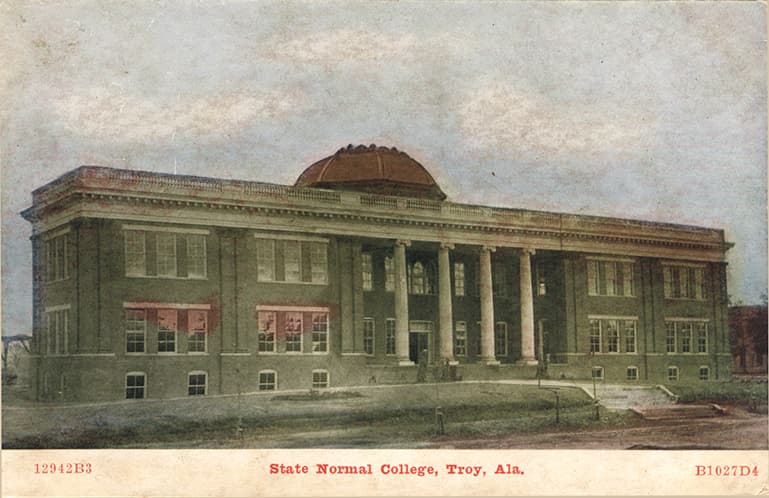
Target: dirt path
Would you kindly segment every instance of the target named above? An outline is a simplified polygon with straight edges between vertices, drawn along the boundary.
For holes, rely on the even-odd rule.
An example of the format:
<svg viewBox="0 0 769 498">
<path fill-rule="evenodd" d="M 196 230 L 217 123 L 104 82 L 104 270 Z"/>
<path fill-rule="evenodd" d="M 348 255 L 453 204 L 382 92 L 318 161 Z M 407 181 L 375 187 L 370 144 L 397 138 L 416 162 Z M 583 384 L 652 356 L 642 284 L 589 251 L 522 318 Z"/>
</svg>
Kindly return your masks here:
<svg viewBox="0 0 769 498">
<path fill-rule="evenodd" d="M 766 415 L 750 414 L 738 408 L 732 408 L 729 416 L 700 419 L 676 420 L 649 422 L 641 426 L 621 429 L 593 430 L 575 432 L 564 431 L 530 434 L 514 434 L 501 438 L 452 439 L 447 438 L 426 447 L 433 448 L 490 449 L 682 449 L 769 449 L 769 428 Z"/>
</svg>

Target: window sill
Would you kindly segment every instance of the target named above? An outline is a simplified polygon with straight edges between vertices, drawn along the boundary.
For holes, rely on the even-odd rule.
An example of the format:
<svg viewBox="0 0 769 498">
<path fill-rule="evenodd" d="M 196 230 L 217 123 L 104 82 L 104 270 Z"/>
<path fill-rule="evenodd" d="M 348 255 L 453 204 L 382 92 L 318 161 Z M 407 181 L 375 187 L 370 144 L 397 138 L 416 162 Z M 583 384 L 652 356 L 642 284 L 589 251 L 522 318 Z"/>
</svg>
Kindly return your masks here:
<svg viewBox="0 0 769 498">
<path fill-rule="evenodd" d="M 150 279 L 180 280 L 199 281 L 207 281 L 209 277 L 190 277 L 170 276 L 152 275 L 126 274 L 125 277 L 127 278 Z"/>
<path fill-rule="evenodd" d="M 330 284 L 327 282 L 309 282 L 299 281 L 301 282 L 283 281 L 271 280 L 267 281 L 263 280 L 257 280 L 257 284 L 279 284 L 305 286 L 327 286 Z"/>
<path fill-rule="evenodd" d="M 588 297 L 603 298 L 615 298 L 634 299 L 638 297 L 634 295 L 629 296 L 621 295 L 608 295 L 592 294 L 588 294 Z"/>
</svg>

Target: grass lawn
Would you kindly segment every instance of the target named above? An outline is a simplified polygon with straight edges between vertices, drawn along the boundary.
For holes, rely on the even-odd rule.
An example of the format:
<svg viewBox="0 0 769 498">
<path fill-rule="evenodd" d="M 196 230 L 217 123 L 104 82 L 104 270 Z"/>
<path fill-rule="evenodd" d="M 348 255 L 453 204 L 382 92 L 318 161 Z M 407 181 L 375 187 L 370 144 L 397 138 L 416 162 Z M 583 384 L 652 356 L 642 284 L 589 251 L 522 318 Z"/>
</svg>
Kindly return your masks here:
<svg viewBox="0 0 769 498">
<path fill-rule="evenodd" d="M 687 385 L 667 385 L 669 389 L 680 397 L 679 401 L 683 403 L 748 403 L 753 402 L 766 405 L 768 396 L 767 383 L 736 381 L 712 382 L 705 382 Z"/>
<path fill-rule="evenodd" d="M 453 383 L 447 384 L 396 386 L 318 392 L 274 393 L 237 397 L 209 397 L 193 399 L 118 403 L 87 407 L 68 407 L 69 416 L 59 416 L 56 424 L 46 431 L 16 437 L 13 432 L 13 420 L 4 412 L 4 448 L 204 447 L 230 447 L 242 445 L 255 448 L 328 446 L 345 447 L 396 445 L 439 438 L 436 408 L 441 408 L 445 434 L 457 437 L 491 436 L 519 432 L 533 432 L 557 429 L 594 428 L 625 425 L 625 414 L 601 410 L 601 419 L 595 420 L 592 400 L 579 388 L 559 388 L 560 422 L 555 426 L 555 396 L 552 391 L 534 386 L 487 383 Z M 26 414 L 13 412 L 13 416 L 48 416 L 49 410 L 34 410 Z"/>
</svg>

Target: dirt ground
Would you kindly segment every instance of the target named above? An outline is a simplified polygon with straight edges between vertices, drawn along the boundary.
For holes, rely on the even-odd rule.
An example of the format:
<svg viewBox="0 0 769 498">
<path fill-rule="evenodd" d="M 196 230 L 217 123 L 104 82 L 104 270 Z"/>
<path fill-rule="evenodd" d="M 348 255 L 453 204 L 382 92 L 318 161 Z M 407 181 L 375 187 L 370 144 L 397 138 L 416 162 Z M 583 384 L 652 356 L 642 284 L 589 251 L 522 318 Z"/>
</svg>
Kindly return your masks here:
<svg viewBox="0 0 769 498">
<path fill-rule="evenodd" d="M 492 449 L 603 449 L 608 450 L 631 449 L 659 449 L 682 450 L 688 449 L 751 450 L 764 450 L 769 448 L 769 424 L 766 415 L 752 414 L 737 406 L 727 406 L 727 416 L 696 419 L 657 421 L 648 421 L 639 426 L 617 429 L 590 430 L 577 432 L 567 431 L 527 434 L 513 434 L 500 438 L 469 439 L 455 440 L 448 438 L 425 448 Z"/>
</svg>

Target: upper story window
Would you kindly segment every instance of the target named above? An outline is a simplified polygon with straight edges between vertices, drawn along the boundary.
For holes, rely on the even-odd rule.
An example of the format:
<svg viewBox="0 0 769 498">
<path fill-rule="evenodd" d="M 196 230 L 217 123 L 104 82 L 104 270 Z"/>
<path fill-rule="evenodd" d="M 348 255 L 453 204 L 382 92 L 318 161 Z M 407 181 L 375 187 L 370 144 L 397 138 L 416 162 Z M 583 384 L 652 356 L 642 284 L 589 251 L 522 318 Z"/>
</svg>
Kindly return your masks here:
<svg viewBox="0 0 769 498">
<path fill-rule="evenodd" d="M 700 265 L 669 264 L 663 263 L 664 294 L 666 298 L 675 299 L 685 299 L 702 300 L 706 298 L 705 271 L 705 267 Z"/>
<path fill-rule="evenodd" d="M 504 263 L 500 262 L 492 262 L 492 285 L 493 295 L 496 297 L 503 297 L 508 296 L 507 273 Z"/>
<path fill-rule="evenodd" d="M 206 236 L 210 233 L 206 230 L 188 229 L 180 229 L 169 227 L 123 225 L 125 265 L 125 275 L 129 277 L 148 277 L 205 279 L 207 275 L 207 261 Z"/>
<path fill-rule="evenodd" d="M 373 288 L 373 265 L 372 254 L 368 252 L 363 252 L 361 255 L 362 285 L 363 291 L 371 291 Z"/>
<path fill-rule="evenodd" d="M 539 262 L 535 266 L 536 290 L 536 295 L 541 296 L 545 296 L 547 293 L 547 285 L 545 268 L 543 263 Z"/>
<path fill-rule="evenodd" d="M 588 287 L 588 295 L 595 296 L 614 296 L 635 297 L 635 273 L 634 268 L 635 264 L 631 261 L 588 258 L 587 263 Z"/>
<path fill-rule="evenodd" d="M 421 261 L 416 261 L 408 267 L 408 271 L 409 293 L 419 295 L 436 294 L 436 280 L 435 269 L 433 265 L 428 263 L 426 264 Z"/>
<path fill-rule="evenodd" d="M 257 251 L 257 280 L 264 282 L 275 281 L 275 241 L 267 239 L 257 239 L 256 243 Z"/>
<path fill-rule="evenodd" d="M 465 266 L 463 262 L 454 262 L 454 296 L 465 296 L 466 291 L 465 288 Z"/>
<path fill-rule="evenodd" d="M 327 241 L 323 239 L 307 238 L 260 234 L 256 234 L 257 280 L 261 282 L 274 282 L 324 284 L 328 283 L 328 272 Z"/>
<path fill-rule="evenodd" d="M 395 277 L 394 260 L 392 256 L 387 256 L 384 261 L 385 273 L 385 290 L 388 292 L 393 292 L 395 287 Z"/>
<path fill-rule="evenodd" d="M 69 278 L 68 249 L 67 251 L 68 239 L 68 233 L 63 234 L 52 237 L 45 241 L 45 271 L 46 281 L 51 282 Z"/>
</svg>

